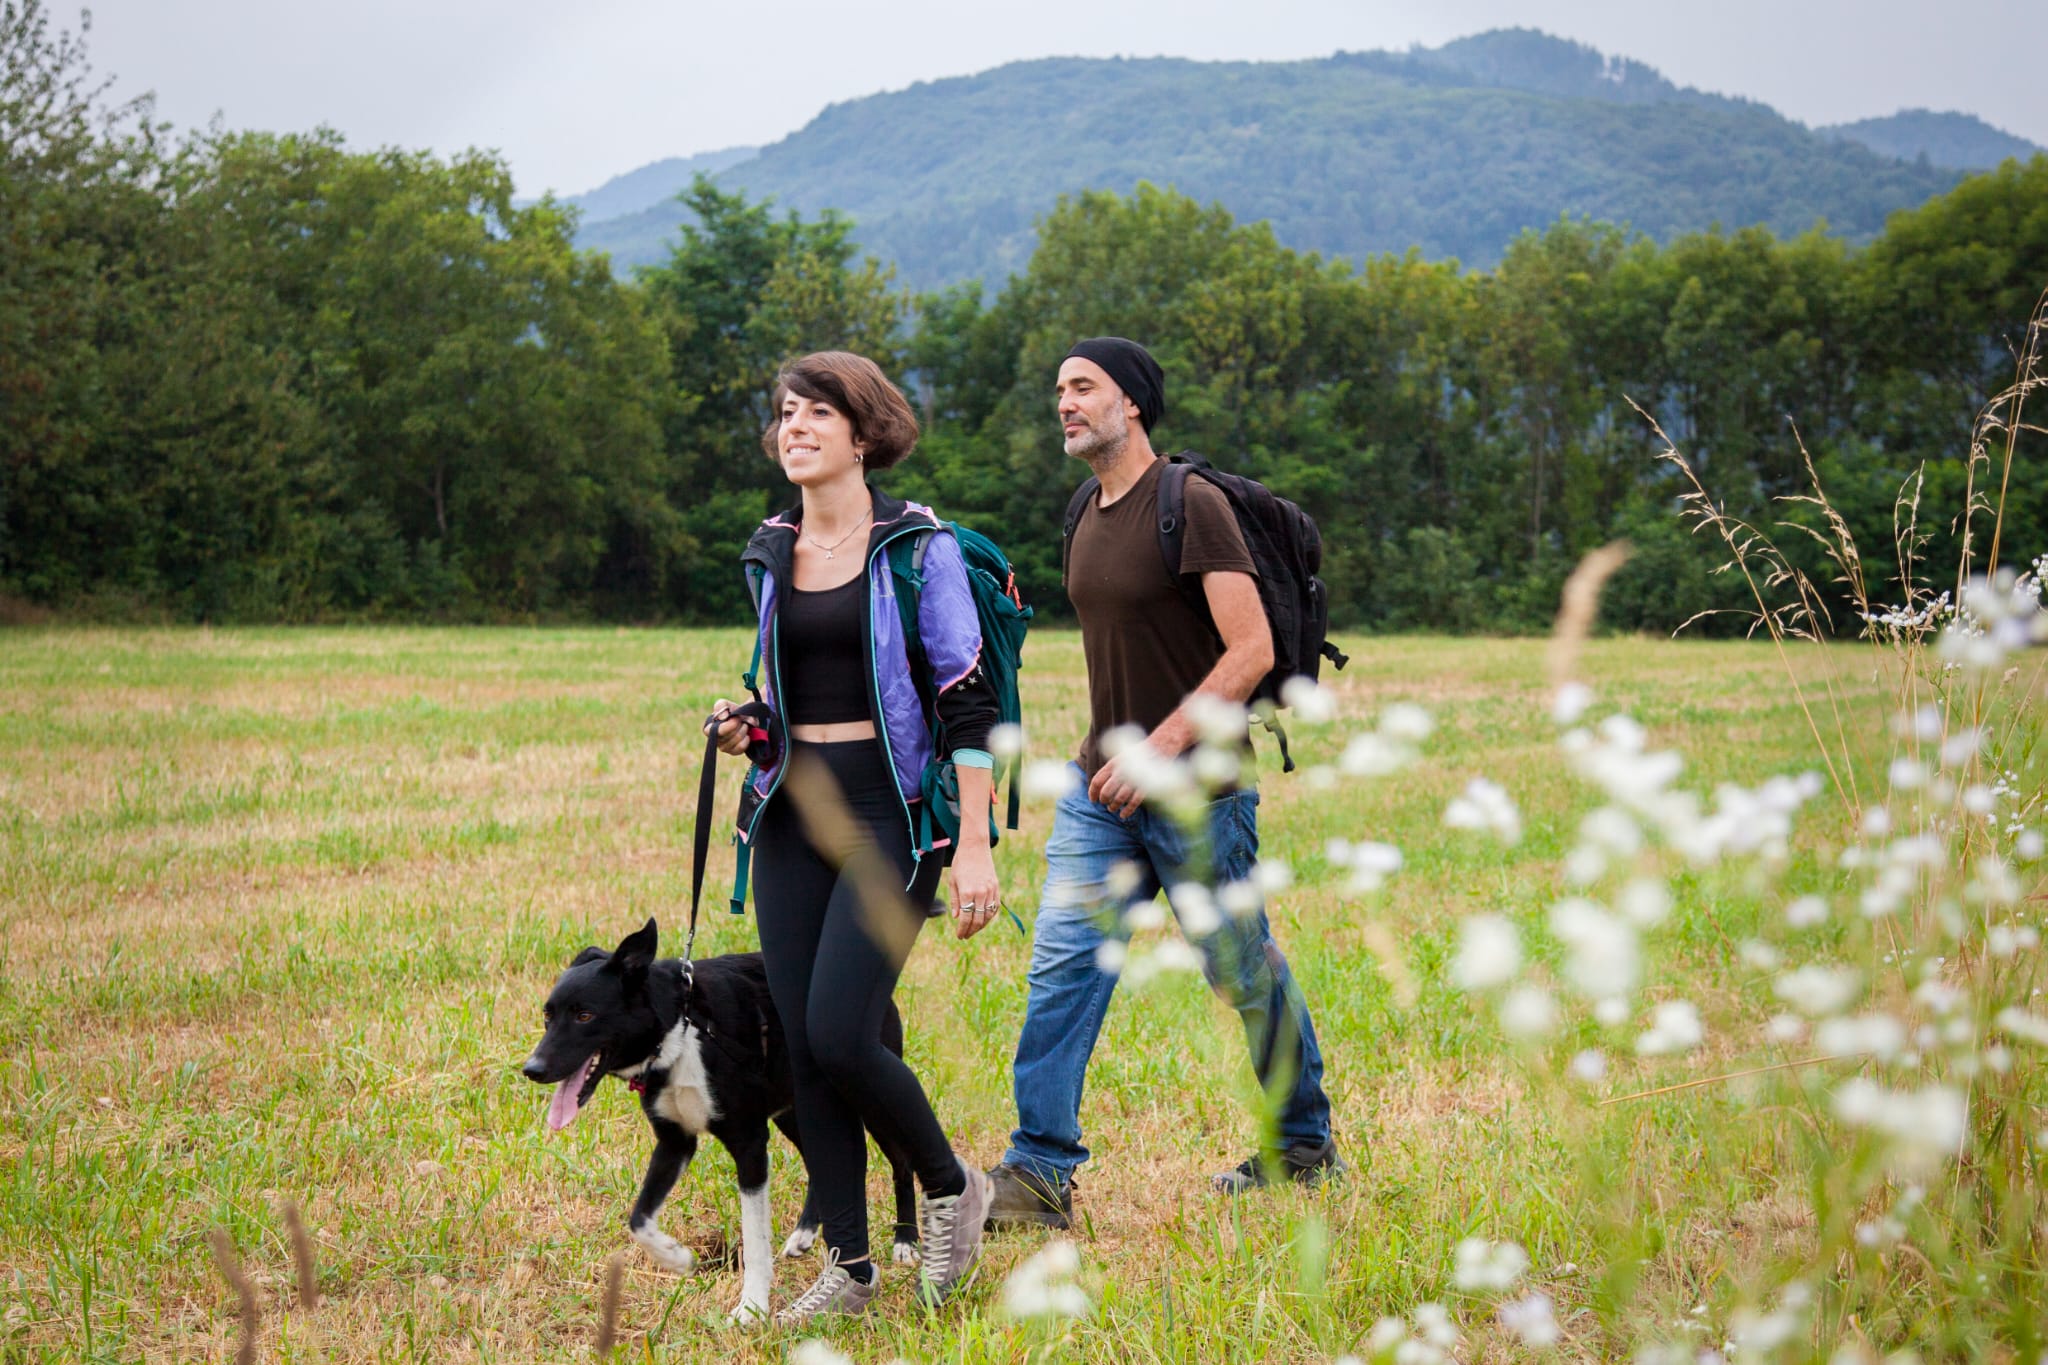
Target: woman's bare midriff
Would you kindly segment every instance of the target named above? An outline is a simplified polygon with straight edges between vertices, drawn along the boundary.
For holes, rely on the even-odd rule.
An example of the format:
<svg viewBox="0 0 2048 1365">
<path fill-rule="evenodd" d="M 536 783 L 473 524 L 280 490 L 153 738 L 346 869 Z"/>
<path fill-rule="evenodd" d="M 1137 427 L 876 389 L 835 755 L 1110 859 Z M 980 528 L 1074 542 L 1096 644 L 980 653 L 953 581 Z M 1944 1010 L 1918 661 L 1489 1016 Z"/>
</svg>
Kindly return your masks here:
<svg viewBox="0 0 2048 1365">
<path fill-rule="evenodd" d="M 849 722 L 792 724 L 789 728 L 792 740 L 808 743 L 833 743 L 872 739 L 877 736 L 873 721 L 862 720 Z"/>
</svg>

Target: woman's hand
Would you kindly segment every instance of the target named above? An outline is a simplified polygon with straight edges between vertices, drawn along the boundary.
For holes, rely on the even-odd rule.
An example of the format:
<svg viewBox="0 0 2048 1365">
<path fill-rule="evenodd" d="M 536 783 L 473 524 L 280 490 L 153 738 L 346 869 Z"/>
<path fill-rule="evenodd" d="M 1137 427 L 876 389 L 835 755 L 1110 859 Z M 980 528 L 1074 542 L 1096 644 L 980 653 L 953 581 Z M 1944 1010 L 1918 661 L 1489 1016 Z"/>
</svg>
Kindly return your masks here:
<svg viewBox="0 0 2048 1365">
<path fill-rule="evenodd" d="M 964 940 L 974 935 L 994 919 L 1001 906 L 1001 896 L 991 850 L 984 839 L 976 842 L 963 841 L 957 850 L 949 870 L 955 936 Z"/>
<path fill-rule="evenodd" d="M 745 756 L 749 741 L 748 725 L 745 720 L 732 714 L 733 703 L 725 698 L 715 700 L 711 718 L 705 727 L 708 732 L 712 723 L 717 725 L 717 745 L 720 751 L 729 755 Z"/>
</svg>

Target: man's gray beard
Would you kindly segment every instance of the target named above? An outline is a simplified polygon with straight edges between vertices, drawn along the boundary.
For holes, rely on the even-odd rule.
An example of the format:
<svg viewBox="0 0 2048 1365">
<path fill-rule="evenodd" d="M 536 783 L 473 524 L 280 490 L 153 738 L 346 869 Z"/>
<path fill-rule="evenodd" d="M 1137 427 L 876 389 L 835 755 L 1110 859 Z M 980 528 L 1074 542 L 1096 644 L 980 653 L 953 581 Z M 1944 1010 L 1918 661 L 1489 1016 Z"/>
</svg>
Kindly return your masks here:
<svg viewBox="0 0 2048 1365">
<path fill-rule="evenodd" d="M 1098 476 L 1105 470 L 1114 467 L 1124 454 L 1129 438 L 1129 418 L 1120 411 L 1114 414 L 1118 424 L 1113 432 L 1105 432 L 1092 427 L 1075 441 L 1066 442 L 1066 453 L 1070 456 L 1083 459 Z"/>
</svg>

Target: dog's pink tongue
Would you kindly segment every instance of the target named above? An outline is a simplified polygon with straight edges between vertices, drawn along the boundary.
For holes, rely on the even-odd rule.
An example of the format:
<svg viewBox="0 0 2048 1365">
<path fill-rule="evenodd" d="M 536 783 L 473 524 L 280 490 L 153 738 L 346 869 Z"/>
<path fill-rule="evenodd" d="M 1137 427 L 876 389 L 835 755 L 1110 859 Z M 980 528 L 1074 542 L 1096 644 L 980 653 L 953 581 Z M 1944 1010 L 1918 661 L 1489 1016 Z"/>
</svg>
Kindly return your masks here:
<svg viewBox="0 0 2048 1365">
<path fill-rule="evenodd" d="M 560 1131 L 573 1121 L 579 1110 L 578 1097 L 584 1078 L 580 1071 L 569 1079 L 559 1083 L 553 1095 L 547 1114 L 547 1123 L 551 1131 Z"/>
</svg>

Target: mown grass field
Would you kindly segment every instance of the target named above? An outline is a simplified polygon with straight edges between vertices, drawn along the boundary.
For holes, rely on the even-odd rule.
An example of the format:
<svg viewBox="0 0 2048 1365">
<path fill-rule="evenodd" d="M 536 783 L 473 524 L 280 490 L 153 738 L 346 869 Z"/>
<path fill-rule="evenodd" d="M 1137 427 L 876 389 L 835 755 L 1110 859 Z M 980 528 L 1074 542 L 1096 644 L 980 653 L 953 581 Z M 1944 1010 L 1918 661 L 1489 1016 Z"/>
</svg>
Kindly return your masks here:
<svg viewBox="0 0 2048 1365">
<path fill-rule="evenodd" d="M 518 1077 L 554 973 L 585 943 L 610 944 L 651 914 L 678 932 L 686 915 L 698 719 L 745 662 L 741 631 L 370 630 L 0 632 L 0 1360 L 228 1360 L 235 1350 L 234 1297 L 213 1268 L 204 1234 L 224 1226 L 259 1282 L 266 1360 L 517 1360 L 588 1356 L 605 1259 L 626 1244 L 623 1222 L 648 1146 L 636 1103 L 613 1083 L 565 1134 L 544 1132 L 545 1092 Z M 1376 1318 L 1433 1298 L 1459 1311 L 1451 1249 L 1468 1234 L 1520 1241 L 1566 1322 L 1566 1355 L 1596 1359 L 1622 1349 L 1582 1312 L 1614 1256 L 1643 1262 L 1634 1312 L 1651 1325 L 1682 1316 L 1733 1266 L 1800 1228 L 1783 1211 L 1772 1129 L 1713 1085 L 1554 1122 L 1477 1008 L 1442 979 L 1456 917 L 1482 907 L 1540 922 L 1579 814 L 1595 803 L 1558 757 L 1541 641 L 1353 640 L 1335 725 L 1295 736 L 1299 758 L 1325 762 L 1388 701 L 1419 701 L 1438 721 L 1420 764 L 1393 778 L 1320 791 L 1268 760 L 1261 817 L 1266 850 L 1295 872 L 1272 917 L 1314 1008 L 1352 1179 L 1334 1191 L 1218 1203 L 1203 1179 L 1251 1147 L 1253 1090 L 1235 1022 L 1191 976 L 1121 992 L 1091 1071 L 1076 1235 L 1095 1312 L 1077 1323 L 1010 1322 L 998 1312 L 1000 1281 L 1043 1237 L 994 1240 L 975 1288 L 934 1316 L 913 1307 L 909 1273 L 886 1274 L 882 1310 L 832 1339 L 856 1360 L 1322 1361 L 1355 1348 Z M 1581 675 L 1686 757 L 1692 790 L 1815 766 L 1814 745 L 1778 654 L 1765 644 L 1609 640 L 1587 647 Z M 965 1155 L 992 1162 L 1012 1125 L 1007 1064 L 1022 1015 L 1027 944 L 1006 921 L 965 945 L 929 929 L 901 990 L 912 1059 Z M 781 1361 L 792 1337 L 723 1327 L 738 1270 L 675 1279 L 632 1252 L 620 1322 L 633 1359 Z M 1759 990 L 1733 951 L 1771 900 L 1733 874 L 1675 878 L 1679 906 L 1665 930 L 1688 975 L 1667 985 L 1738 1012 Z M 1078 636 L 1045 631 L 1026 650 L 1031 756 L 1066 754 L 1083 728 Z M 739 1227 L 729 1159 L 712 1143 L 676 1193 L 666 1225 L 687 1240 Z M 1529 834 L 1513 850 L 1442 825 L 1445 802 L 1481 774 L 1504 784 L 1522 806 Z M 1323 849 L 1336 836 L 1398 844 L 1408 864 L 1376 897 L 1346 898 Z M 1740 1063 L 1710 1036 L 1706 1052 L 1678 1061 L 1617 1055 L 1600 1093 L 1623 1095 Z M 998 856 L 1008 898 L 1030 918 L 1050 808 L 1027 804 L 1024 830 Z M 323 1303 L 299 1312 L 278 1203 L 298 1200 L 316 1242 Z M 1639 1192 L 1627 1247 L 1575 1194 L 1601 1174 Z M 1790 881 L 1813 881 L 1842 811 L 1830 793 L 1807 816 Z M 1876 678 L 1848 697 L 1847 730 L 1881 745 L 1885 710 Z M 699 950 L 752 949 L 754 922 L 712 909 Z M 777 1223 L 794 1218 L 801 1167 L 777 1146 Z M 809 1279 L 805 1261 L 780 1268 L 779 1298 Z M 877 1161 L 870 1204 L 881 1227 L 886 1185 Z M 1474 1355 L 1508 1350 L 1476 1330 Z"/>
</svg>

